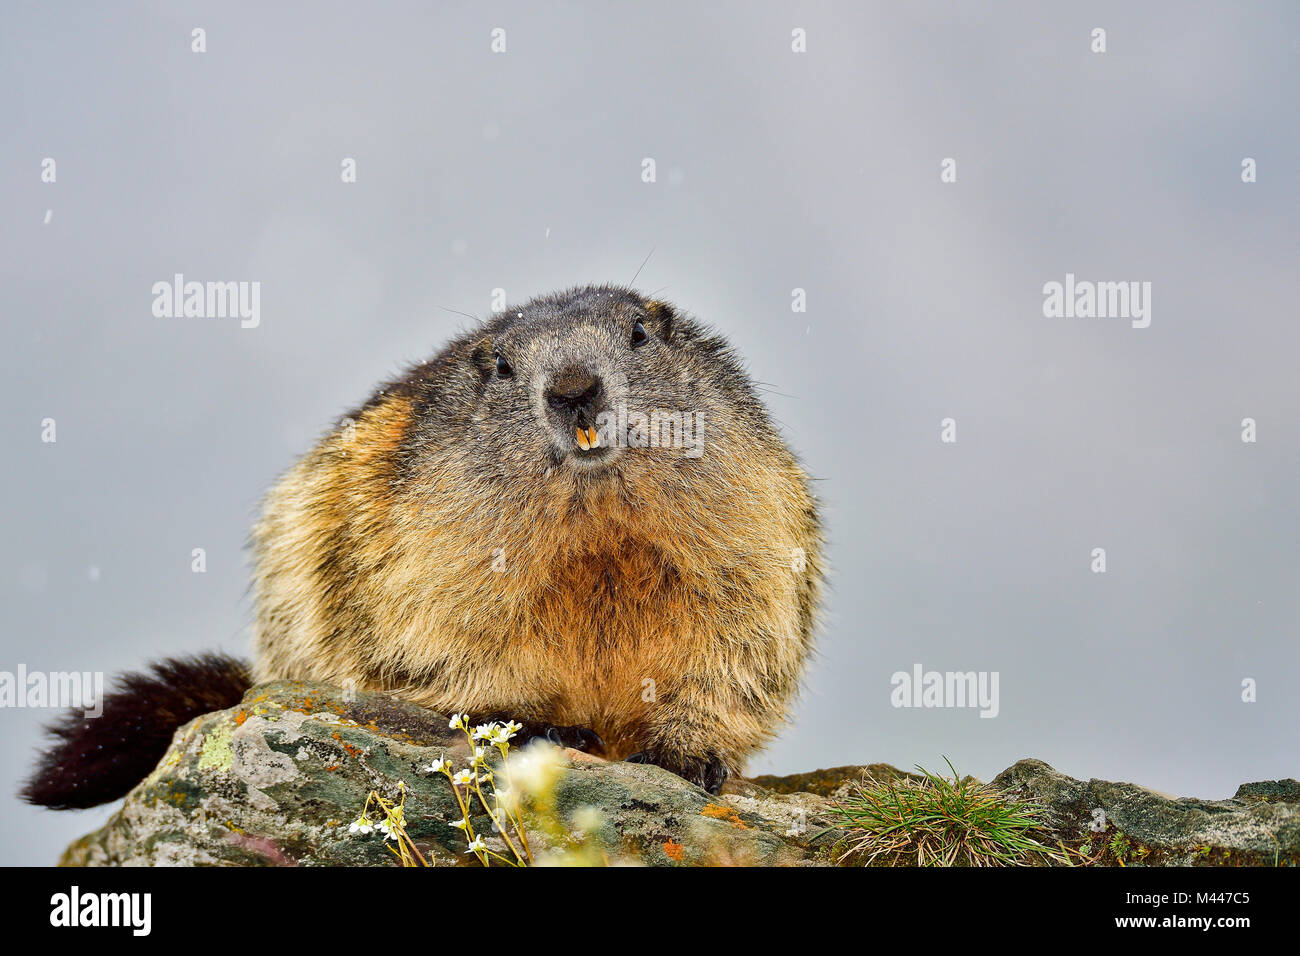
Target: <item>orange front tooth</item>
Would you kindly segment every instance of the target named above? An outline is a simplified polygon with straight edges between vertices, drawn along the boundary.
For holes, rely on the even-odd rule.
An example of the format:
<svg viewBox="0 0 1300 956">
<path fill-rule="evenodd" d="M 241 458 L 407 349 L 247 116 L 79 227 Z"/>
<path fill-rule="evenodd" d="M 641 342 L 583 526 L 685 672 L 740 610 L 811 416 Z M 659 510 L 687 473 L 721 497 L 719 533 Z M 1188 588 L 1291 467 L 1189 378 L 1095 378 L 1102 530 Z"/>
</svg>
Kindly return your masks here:
<svg viewBox="0 0 1300 956">
<path fill-rule="evenodd" d="M 593 427 L 588 429 L 589 439 L 589 445 L 592 450 L 600 447 L 600 440 L 599 435 L 596 429 Z"/>
<path fill-rule="evenodd" d="M 580 449 L 589 451 L 590 443 L 584 430 L 579 427 L 576 431 L 576 441 Z"/>
</svg>

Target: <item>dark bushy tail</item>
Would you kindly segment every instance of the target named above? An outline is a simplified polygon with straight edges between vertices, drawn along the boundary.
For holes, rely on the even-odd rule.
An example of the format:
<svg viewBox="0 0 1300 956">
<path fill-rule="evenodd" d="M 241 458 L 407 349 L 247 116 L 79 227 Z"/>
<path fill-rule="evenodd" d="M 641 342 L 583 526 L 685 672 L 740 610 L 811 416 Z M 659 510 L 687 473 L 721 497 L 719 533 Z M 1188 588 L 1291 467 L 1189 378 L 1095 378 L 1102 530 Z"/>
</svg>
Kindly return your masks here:
<svg viewBox="0 0 1300 956">
<path fill-rule="evenodd" d="M 55 809 L 83 809 L 122 798 L 152 771 L 167 750 L 176 729 L 197 716 L 235 706 L 252 683 L 247 663 L 224 654 L 208 654 L 189 658 L 168 659 L 153 664 L 150 672 L 123 675 L 116 690 L 104 697 L 101 717 L 87 719 L 81 711 L 70 711 L 46 730 L 55 738 L 51 747 L 41 755 L 38 767 L 19 793 L 26 802 Z"/>
</svg>

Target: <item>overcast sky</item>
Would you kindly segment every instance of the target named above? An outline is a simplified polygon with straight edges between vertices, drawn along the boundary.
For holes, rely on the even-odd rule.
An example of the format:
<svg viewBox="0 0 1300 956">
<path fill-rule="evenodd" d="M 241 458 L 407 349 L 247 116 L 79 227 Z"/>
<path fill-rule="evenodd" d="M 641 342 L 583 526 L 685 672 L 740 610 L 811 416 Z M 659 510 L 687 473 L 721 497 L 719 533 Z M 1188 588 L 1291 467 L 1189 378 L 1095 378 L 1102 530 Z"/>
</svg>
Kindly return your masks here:
<svg viewBox="0 0 1300 956">
<path fill-rule="evenodd" d="M 1177 794 L 1225 798 L 1243 781 L 1299 775 L 1300 396 L 1295 295 L 1300 168 L 1298 9 L 1290 3 L 1122 4 L 833 4 L 44 4 L 7 2 L 0 13 L 0 346 L 2 669 L 123 671 L 159 655 L 213 648 L 246 653 L 251 612 L 244 541 L 260 495 L 328 423 L 403 363 L 431 354 L 470 314 L 487 315 L 495 287 L 517 300 L 579 282 L 627 281 L 653 248 L 638 282 L 726 332 L 743 354 L 825 501 L 833 576 L 824 631 L 795 722 L 749 769 L 777 773 L 876 760 L 991 776 L 1030 755 L 1074 776 L 1130 780 Z M 109 810 L 57 816 L 12 801 L 48 712 L 0 710 L 0 862 L 52 862 L 68 840 L 100 824 Z M 261 321 L 156 318 L 151 287 L 179 272 L 191 279 L 261 282 Z M 891 674 L 922 668 L 999 674 L 999 712 L 892 707 Z M 1149 327 L 1110 317 L 1045 317 L 1043 286 L 1076 280 L 1151 283 Z M 191 550 L 206 549 L 207 573 L 191 573 Z M 357 182 L 340 181 L 345 157 L 357 160 Z M 792 289 L 806 289 L 807 312 L 792 312 Z M 191 52 L 193 28 L 206 30 L 206 53 Z M 1257 442 L 1242 442 L 1242 419 L 1257 421 Z M 57 421 L 57 443 L 41 442 L 45 418 Z M 491 52 L 493 28 L 505 29 L 506 53 Z M 41 182 L 44 158 L 56 160 L 57 182 Z M 955 420 L 957 442 L 940 441 L 943 419 Z M 794 29 L 806 30 L 806 54 L 791 51 Z M 956 160 L 956 182 L 941 182 L 944 159 Z M 1241 701 L 1245 679 L 1257 680 L 1257 701 Z M 655 159 L 656 182 L 641 181 L 644 158 Z M 1254 158 L 1257 182 L 1242 182 L 1244 158 Z"/>
</svg>

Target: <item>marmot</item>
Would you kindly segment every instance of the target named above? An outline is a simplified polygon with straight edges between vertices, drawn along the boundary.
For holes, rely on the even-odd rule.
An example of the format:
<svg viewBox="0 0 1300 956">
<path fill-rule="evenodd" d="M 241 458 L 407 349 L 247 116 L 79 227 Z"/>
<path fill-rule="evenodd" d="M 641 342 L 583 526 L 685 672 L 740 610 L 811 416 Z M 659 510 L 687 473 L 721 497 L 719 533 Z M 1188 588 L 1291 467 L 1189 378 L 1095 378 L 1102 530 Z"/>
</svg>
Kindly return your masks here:
<svg viewBox="0 0 1300 956">
<path fill-rule="evenodd" d="M 251 682 L 298 678 L 388 692 L 436 710 L 524 722 L 525 733 L 621 759 L 654 763 L 714 792 L 784 721 L 810 651 L 822 578 L 822 537 L 817 503 L 802 468 L 777 432 L 736 354 L 724 339 L 668 304 L 619 286 L 582 287 L 533 299 L 457 336 L 439 354 L 380 387 L 367 402 L 346 416 L 270 490 L 252 537 L 256 610 L 253 665 L 220 656 L 165 662 L 108 697 L 98 721 L 70 715 L 52 731 L 61 739 L 23 792 L 30 802 L 61 808 L 89 806 L 121 796 L 152 770 L 178 725 L 201 713 L 234 705 Z"/>
</svg>

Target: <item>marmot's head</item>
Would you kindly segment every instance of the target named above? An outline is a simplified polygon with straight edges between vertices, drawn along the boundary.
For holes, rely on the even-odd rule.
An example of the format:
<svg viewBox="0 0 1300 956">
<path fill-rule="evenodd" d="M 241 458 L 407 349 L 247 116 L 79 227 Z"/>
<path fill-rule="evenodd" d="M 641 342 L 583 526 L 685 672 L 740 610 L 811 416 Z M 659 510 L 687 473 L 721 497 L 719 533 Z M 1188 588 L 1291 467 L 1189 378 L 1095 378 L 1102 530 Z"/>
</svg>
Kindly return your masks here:
<svg viewBox="0 0 1300 956">
<path fill-rule="evenodd" d="M 616 479 L 628 484 L 655 479 L 662 488 L 704 467 L 721 476 L 761 448 L 783 447 L 740 364 L 726 341 L 666 304 L 621 287 L 583 287 L 537 298 L 507 310 L 454 341 L 435 359 L 415 369 L 400 385 L 410 388 L 417 419 L 410 452 L 433 454 L 444 464 L 454 455 L 478 480 L 569 485 L 577 490 Z M 718 470 L 719 455 L 731 459 Z"/>
</svg>

